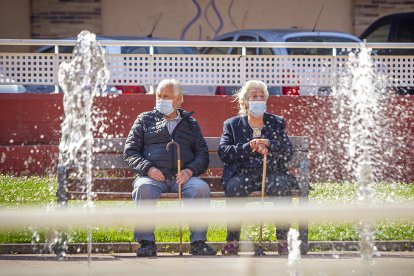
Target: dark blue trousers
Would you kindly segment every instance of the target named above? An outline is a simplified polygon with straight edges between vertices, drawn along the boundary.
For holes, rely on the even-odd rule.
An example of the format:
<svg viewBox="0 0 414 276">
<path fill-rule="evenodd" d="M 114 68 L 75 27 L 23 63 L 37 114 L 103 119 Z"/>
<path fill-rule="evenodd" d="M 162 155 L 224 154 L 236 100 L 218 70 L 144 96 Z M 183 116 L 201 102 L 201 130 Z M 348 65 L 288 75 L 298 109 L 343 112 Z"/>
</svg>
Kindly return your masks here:
<svg viewBox="0 0 414 276">
<path fill-rule="evenodd" d="M 225 193 L 227 197 L 246 197 L 251 193 L 255 191 L 261 191 L 262 176 L 262 172 L 242 170 L 242 171 L 233 176 L 226 184 Z M 269 172 L 266 177 L 266 194 L 271 197 L 273 197 L 273 202 L 281 201 L 291 196 L 291 188 L 288 175 L 285 173 L 276 172 L 276 173 Z M 240 226 L 228 228 L 227 235 L 227 241 L 239 241 L 240 237 L 241 224 Z M 276 227 L 276 236 L 278 240 L 287 240 L 287 234 L 289 229 L 289 225 L 280 225 Z"/>
</svg>

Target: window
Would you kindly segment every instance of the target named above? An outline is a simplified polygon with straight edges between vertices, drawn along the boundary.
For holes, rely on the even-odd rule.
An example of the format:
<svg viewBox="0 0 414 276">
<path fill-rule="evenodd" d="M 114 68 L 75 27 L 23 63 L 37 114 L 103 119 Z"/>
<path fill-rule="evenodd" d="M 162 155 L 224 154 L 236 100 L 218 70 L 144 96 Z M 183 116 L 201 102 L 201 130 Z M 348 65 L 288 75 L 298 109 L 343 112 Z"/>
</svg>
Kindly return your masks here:
<svg viewBox="0 0 414 276">
<path fill-rule="evenodd" d="M 226 47 L 209 47 L 211 48 L 207 48 L 201 52 L 205 53 L 203 54 L 219 55 L 223 55 L 227 53 L 228 48 Z M 221 41 L 232 41 L 233 39 L 233 37 L 229 37 L 225 38 L 220 40 Z"/>
<path fill-rule="evenodd" d="M 387 22 L 382 25 L 379 26 L 366 37 L 367 42 L 387 42 L 388 40 L 389 35 L 391 27 L 391 22 Z"/>
<path fill-rule="evenodd" d="M 399 23 L 398 29 L 395 40 L 397 42 L 405 42 L 407 43 L 414 42 L 414 18 L 408 18 L 404 19 L 401 19 Z"/>
<path fill-rule="evenodd" d="M 259 54 L 262 55 L 273 55 L 272 49 L 270 48 L 259 48 Z M 262 42 L 266 42 L 266 40 L 261 37 L 259 37 L 259 41 Z"/>
<path fill-rule="evenodd" d="M 190 47 L 155 47 L 154 50 L 154 54 L 196 54 L 197 52 L 198 51 L 194 48 Z M 149 54 L 149 47 L 131 46 L 129 47 L 122 47 L 122 53 L 125 54 Z"/>
<path fill-rule="evenodd" d="M 245 36 L 240 36 L 237 40 L 237 41 L 244 42 L 257 42 L 257 41 L 256 37 L 255 37 L 244 35 Z M 242 55 L 242 48 L 240 47 L 236 47 L 238 48 L 233 48 L 232 52 L 230 53 L 233 54 L 238 55 Z M 256 55 L 256 48 L 246 48 L 246 55 Z"/>
<path fill-rule="evenodd" d="M 353 40 L 346 37 L 337 37 L 325 36 L 327 37 L 319 36 L 302 36 L 298 37 L 293 37 L 286 40 L 286 42 L 358 42 L 355 40 Z M 289 55 L 332 55 L 332 49 L 328 48 L 288 48 L 287 50 Z M 339 49 L 338 47 L 337 51 L 337 55 L 343 55 L 349 52 L 344 49 Z"/>
<path fill-rule="evenodd" d="M 122 47 L 121 50 L 122 54 L 148 54 L 149 52 L 149 47 L 129 46 L 131 47 Z"/>
</svg>

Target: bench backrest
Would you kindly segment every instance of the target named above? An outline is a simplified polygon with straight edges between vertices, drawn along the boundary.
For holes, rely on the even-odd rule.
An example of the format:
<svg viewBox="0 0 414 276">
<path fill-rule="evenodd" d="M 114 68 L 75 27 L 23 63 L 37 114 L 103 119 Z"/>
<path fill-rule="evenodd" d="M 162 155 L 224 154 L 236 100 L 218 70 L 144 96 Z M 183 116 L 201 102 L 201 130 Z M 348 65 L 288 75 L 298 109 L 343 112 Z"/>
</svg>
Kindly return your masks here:
<svg viewBox="0 0 414 276">
<path fill-rule="evenodd" d="M 96 138 L 94 142 L 93 167 L 95 171 L 92 190 L 95 195 L 95 199 L 109 199 L 114 200 L 131 199 L 132 183 L 134 178 L 123 158 L 123 151 L 126 138 Z M 288 165 L 290 171 L 297 176 L 301 195 L 307 196 L 309 180 L 309 138 L 302 136 L 290 136 L 294 149 L 294 154 L 292 159 Z M 208 146 L 210 155 L 209 170 L 202 177 L 210 186 L 212 191 L 218 197 L 223 195 L 222 187 L 220 182 L 223 163 L 217 155 L 217 150 L 219 145 L 220 137 L 206 137 L 206 141 Z M 68 199 L 75 199 L 84 198 L 85 194 L 85 187 L 80 187 L 80 181 L 69 177 L 71 169 L 59 166 L 58 173 L 58 178 L 59 186 L 57 195 L 59 201 L 65 201 Z"/>
</svg>

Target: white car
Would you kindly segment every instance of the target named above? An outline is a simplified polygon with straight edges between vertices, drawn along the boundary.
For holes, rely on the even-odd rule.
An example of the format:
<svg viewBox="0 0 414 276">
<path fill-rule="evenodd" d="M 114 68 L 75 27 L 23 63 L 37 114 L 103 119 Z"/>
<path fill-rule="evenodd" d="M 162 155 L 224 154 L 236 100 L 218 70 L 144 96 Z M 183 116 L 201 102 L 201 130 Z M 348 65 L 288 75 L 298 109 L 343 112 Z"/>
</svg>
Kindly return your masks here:
<svg viewBox="0 0 414 276">
<path fill-rule="evenodd" d="M 0 73 L 0 88 L 0 93 L 22 93 L 26 92 L 26 88 L 23 85 L 11 84 L 9 82 L 16 83 L 14 82 L 16 81 L 5 78 L 3 74 Z M 1 84 L 2 83 L 1 81 L 4 81 L 9 83 L 10 84 Z"/>
</svg>

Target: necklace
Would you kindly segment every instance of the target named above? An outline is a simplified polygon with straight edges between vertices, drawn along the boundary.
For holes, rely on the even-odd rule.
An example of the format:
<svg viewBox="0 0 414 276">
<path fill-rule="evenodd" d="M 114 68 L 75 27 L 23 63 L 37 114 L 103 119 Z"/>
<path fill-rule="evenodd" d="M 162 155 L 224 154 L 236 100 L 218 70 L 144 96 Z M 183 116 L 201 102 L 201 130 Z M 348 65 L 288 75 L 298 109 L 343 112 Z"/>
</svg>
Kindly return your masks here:
<svg viewBox="0 0 414 276">
<path fill-rule="evenodd" d="M 261 134 L 261 132 L 263 128 L 263 126 L 258 128 L 253 127 L 248 119 L 248 123 L 251 128 L 252 128 L 253 132 L 253 138 L 257 138 L 261 137 L 262 132 Z"/>
</svg>

